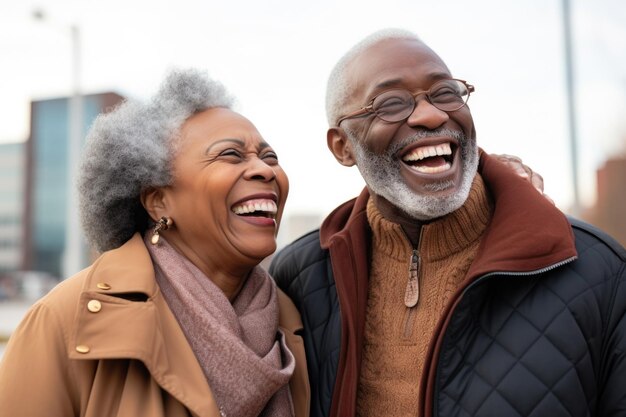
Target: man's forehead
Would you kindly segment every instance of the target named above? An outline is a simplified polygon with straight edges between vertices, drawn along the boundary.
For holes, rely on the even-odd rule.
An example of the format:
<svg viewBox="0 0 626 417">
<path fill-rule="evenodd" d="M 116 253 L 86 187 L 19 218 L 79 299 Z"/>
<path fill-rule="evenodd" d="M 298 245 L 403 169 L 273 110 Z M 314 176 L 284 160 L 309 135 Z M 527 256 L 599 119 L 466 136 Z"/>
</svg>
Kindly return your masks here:
<svg viewBox="0 0 626 417">
<path fill-rule="evenodd" d="M 443 76 L 450 77 L 450 73 L 446 65 L 436 53 L 420 40 L 416 39 L 385 39 L 369 46 L 354 57 L 347 68 L 347 75 L 350 85 L 351 96 L 358 96 L 367 95 L 377 88 L 383 88 L 395 84 L 401 85 L 405 83 L 429 83 L 433 80 Z"/>
</svg>

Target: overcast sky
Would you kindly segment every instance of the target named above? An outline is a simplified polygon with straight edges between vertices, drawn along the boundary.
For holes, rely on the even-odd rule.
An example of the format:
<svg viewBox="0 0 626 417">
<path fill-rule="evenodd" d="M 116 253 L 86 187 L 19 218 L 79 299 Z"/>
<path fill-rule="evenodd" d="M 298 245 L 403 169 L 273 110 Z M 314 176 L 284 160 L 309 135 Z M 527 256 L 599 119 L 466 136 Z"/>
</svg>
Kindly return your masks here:
<svg viewBox="0 0 626 417">
<path fill-rule="evenodd" d="M 327 212 L 360 191 L 362 182 L 355 168 L 345 168 L 336 163 L 325 146 L 324 90 L 327 76 L 335 61 L 353 44 L 371 32 L 388 26 L 413 30 L 443 58 L 456 77 L 468 80 L 477 87 L 469 102 L 477 128 L 479 145 L 489 152 L 516 154 L 546 179 L 546 190 L 561 209 L 568 210 L 572 196 L 565 92 L 561 0 L 443 0 L 438 2 L 417 0 L 357 1 L 274 1 L 52 0 L 4 0 L 0 6 L 0 142 L 24 140 L 28 136 L 29 100 L 69 95 L 71 88 L 71 48 L 69 25 L 79 25 L 82 44 L 82 87 L 85 94 L 109 91 L 144 99 L 156 90 L 168 67 L 201 67 L 225 84 L 238 98 L 238 111 L 250 118 L 277 153 L 292 182 L 287 213 Z M 595 171 L 609 155 L 624 154 L 626 143 L 626 2 L 622 0 L 572 0 L 581 187 L 584 202 L 590 203 L 595 195 Z M 48 16 L 46 23 L 32 20 L 31 11 L 41 8 Z"/>
</svg>

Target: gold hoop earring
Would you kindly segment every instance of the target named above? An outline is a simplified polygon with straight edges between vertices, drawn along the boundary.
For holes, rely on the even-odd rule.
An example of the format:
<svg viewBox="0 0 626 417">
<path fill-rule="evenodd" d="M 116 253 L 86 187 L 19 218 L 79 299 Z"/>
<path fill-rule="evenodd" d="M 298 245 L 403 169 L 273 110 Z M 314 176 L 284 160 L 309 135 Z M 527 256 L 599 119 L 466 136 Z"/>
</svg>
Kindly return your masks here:
<svg viewBox="0 0 626 417">
<path fill-rule="evenodd" d="M 163 215 L 155 225 L 151 239 L 151 245 L 157 245 L 159 241 L 160 237 L 160 232 L 169 229 L 173 224 L 172 218 Z"/>
</svg>

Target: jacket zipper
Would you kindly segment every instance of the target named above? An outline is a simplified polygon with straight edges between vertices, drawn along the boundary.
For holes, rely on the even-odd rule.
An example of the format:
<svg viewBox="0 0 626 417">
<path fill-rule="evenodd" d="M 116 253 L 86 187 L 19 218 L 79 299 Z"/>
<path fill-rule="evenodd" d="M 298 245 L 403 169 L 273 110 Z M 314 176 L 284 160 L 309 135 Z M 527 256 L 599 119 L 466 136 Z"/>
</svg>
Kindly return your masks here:
<svg viewBox="0 0 626 417">
<path fill-rule="evenodd" d="M 521 272 L 500 271 L 496 271 L 485 274 L 475 280 L 463 290 L 457 305 L 461 302 L 462 298 L 472 289 L 487 279 L 496 275 L 513 277 L 517 277 L 537 275 L 550 271 L 576 260 L 577 255 L 556 263 L 533 271 Z M 439 392 L 439 375 L 440 371 L 439 362 L 435 365 L 437 366 L 435 376 L 435 383 L 434 396 Z M 438 416 L 438 402 L 433 400 L 433 411 L 431 415 L 434 417 Z M 448 314 L 451 316 L 455 313 L 452 311 Z M 426 389 L 426 387 L 422 387 L 422 389 Z M 428 410 L 424 411 L 428 414 Z M 444 338 L 445 336 L 445 329 L 444 331 Z"/>
</svg>

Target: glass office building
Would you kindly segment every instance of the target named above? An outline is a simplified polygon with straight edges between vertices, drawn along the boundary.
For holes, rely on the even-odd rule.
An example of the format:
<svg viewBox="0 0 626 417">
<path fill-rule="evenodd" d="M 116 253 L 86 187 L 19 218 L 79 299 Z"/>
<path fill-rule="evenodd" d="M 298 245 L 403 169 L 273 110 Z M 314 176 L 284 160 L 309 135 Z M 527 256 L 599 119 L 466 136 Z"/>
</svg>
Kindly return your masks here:
<svg viewBox="0 0 626 417">
<path fill-rule="evenodd" d="M 59 98 L 31 102 L 31 137 L 27 144 L 27 201 L 25 213 L 27 220 L 25 231 L 26 254 L 24 260 L 24 269 L 47 272 L 57 277 L 62 277 L 62 263 L 66 240 L 66 228 L 69 193 L 68 143 L 70 98 Z M 82 135 L 83 140 L 90 125 L 98 114 L 105 111 L 121 101 L 122 97 L 114 93 L 85 95 L 82 101 L 83 105 L 82 116 Z M 85 265 L 89 262 L 85 256 L 80 262 Z"/>
</svg>

